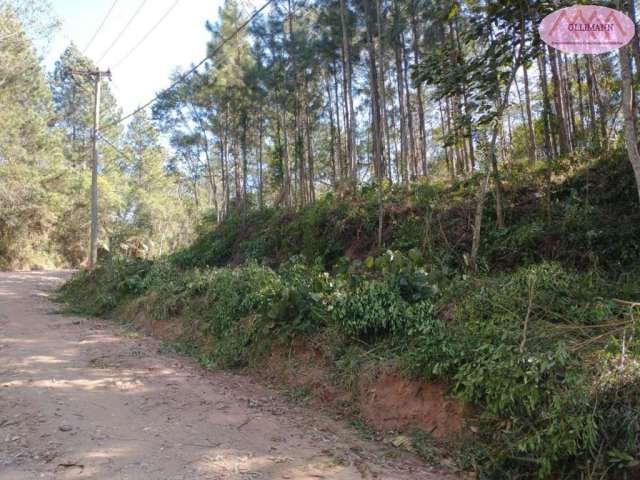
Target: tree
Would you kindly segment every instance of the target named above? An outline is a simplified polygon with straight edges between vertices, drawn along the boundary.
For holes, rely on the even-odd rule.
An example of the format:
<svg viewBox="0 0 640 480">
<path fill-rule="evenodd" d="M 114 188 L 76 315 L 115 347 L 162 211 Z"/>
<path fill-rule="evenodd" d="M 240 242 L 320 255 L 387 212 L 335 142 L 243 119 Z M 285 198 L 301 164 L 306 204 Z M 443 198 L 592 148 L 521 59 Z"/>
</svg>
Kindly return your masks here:
<svg viewBox="0 0 640 480">
<path fill-rule="evenodd" d="M 634 94 L 630 64 L 631 62 L 631 57 L 630 53 L 631 47 L 627 45 L 619 49 L 619 58 L 622 75 L 623 93 L 624 128 L 625 142 L 627 153 L 634 172 L 639 199 L 640 201 L 640 152 L 638 148 L 638 141 L 636 125 L 636 120 L 637 116 L 634 99 Z"/>
</svg>

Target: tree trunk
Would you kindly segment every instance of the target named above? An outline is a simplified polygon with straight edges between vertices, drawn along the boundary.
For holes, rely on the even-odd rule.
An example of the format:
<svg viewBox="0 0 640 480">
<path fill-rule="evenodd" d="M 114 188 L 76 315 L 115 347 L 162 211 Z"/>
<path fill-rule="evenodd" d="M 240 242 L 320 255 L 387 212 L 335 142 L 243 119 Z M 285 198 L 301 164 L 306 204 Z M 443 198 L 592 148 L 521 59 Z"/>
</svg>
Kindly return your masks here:
<svg viewBox="0 0 640 480">
<path fill-rule="evenodd" d="M 592 140 L 593 144 L 598 147 L 600 146 L 600 141 L 598 133 L 598 129 L 596 121 L 595 104 L 595 93 L 593 73 L 592 68 L 591 61 L 589 56 L 587 56 L 586 67 L 586 72 L 589 101 L 588 104 L 590 120 L 590 125 Z"/>
<path fill-rule="evenodd" d="M 491 163 L 492 173 L 495 189 L 496 213 L 496 225 L 498 229 L 503 229 L 505 225 L 504 224 L 503 201 L 503 189 L 497 161 L 496 146 L 496 141 L 492 139 L 491 149 Z"/>
<path fill-rule="evenodd" d="M 634 172 L 639 199 L 640 201 L 640 152 L 638 149 L 638 140 L 636 130 L 636 114 L 634 106 L 634 96 L 630 63 L 631 58 L 629 45 L 619 49 L 619 55 L 623 88 L 623 106 L 625 143 L 630 162 Z"/>
<path fill-rule="evenodd" d="M 305 126 L 307 142 L 308 170 L 308 199 L 311 203 L 315 201 L 315 180 L 314 182 L 315 172 L 313 146 L 310 121 L 308 108 L 307 107 L 305 117 Z"/>
<path fill-rule="evenodd" d="M 289 149 L 287 129 L 286 120 L 286 113 L 283 109 L 282 114 L 282 124 L 284 144 L 283 153 L 283 164 L 284 169 L 283 184 L 283 198 L 287 207 L 291 208 L 292 204 L 291 197 L 291 176 L 289 158 Z"/>
<path fill-rule="evenodd" d="M 584 142 L 585 126 L 585 113 L 583 97 L 582 88 L 582 75 L 579 63 L 579 59 L 577 55 L 574 55 L 574 65 L 576 78 L 576 82 L 578 98 L 578 108 L 580 124 L 580 135 L 582 139 L 582 142 Z"/>
<path fill-rule="evenodd" d="M 377 183 L 379 216 L 378 221 L 378 232 L 377 241 L 378 247 L 382 247 L 383 219 L 384 215 L 383 194 L 384 162 L 383 141 L 383 132 L 381 123 L 380 100 L 378 72 L 376 65 L 375 40 L 373 30 L 373 20 L 375 13 L 379 8 L 377 4 L 381 0 L 366 0 L 367 10 L 366 14 L 367 18 L 367 44 L 369 60 L 369 70 L 372 95 L 371 96 L 372 137 L 373 161 Z M 375 1 L 376 3 L 375 12 L 371 2 Z"/>
<path fill-rule="evenodd" d="M 418 161 L 416 153 L 416 145 L 414 132 L 413 117 L 410 90 L 408 80 L 408 68 L 407 55 L 404 46 L 404 36 L 401 32 L 400 36 L 401 46 L 401 52 L 403 61 L 405 88 L 406 101 L 407 127 L 409 135 L 410 151 L 412 171 L 414 181 L 418 175 Z"/>
<path fill-rule="evenodd" d="M 390 145 L 389 130 L 387 120 L 387 110 L 385 80 L 385 75 L 384 43 L 382 35 L 382 14 L 380 4 L 382 0 L 376 0 L 376 18 L 378 41 L 378 74 L 380 86 L 380 97 L 381 127 L 382 129 L 381 134 L 384 139 L 383 151 L 387 154 L 382 156 L 386 164 L 385 172 L 388 172 L 388 177 L 391 181 L 391 168 Z"/>
<path fill-rule="evenodd" d="M 633 55 L 635 65 L 636 83 L 640 78 L 640 37 L 636 34 L 632 41 Z M 638 23 L 636 17 L 637 12 L 636 9 L 636 0 L 630 0 L 629 3 L 629 13 L 630 17 L 633 21 L 636 26 L 636 33 L 638 30 Z M 634 101 L 636 100 L 634 94 Z"/>
<path fill-rule="evenodd" d="M 236 207 L 237 207 L 242 197 L 242 191 L 240 175 L 240 154 L 238 142 L 237 137 L 232 140 L 232 146 L 234 161 L 234 177 L 235 193 L 235 197 Z"/>
<path fill-rule="evenodd" d="M 525 112 L 525 106 L 521 94 L 517 77 L 514 80 L 514 82 L 518 98 L 519 107 L 522 124 L 526 127 L 527 131 L 527 135 L 525 137 L 525 144 L 527 152 L 528 159 L 528 163 L 530 166 L 534 165 L 536 159 L 535 156 L 535 148 L 531 142 L 529 125 L 527 116 Z M 526 71 L 526 65 L 523 66 L 523 71 Z"/>
<path fill-rule="evenodd" d="M 242 157 L 242 208 L 244 211 L 245 204 L 247 197 L 247 174 L 248 170 L 247 149 L 247 118 L 245 114 L 242 123 L 241 145 Z"/>
<path fill-rule="evenodd" d="M 587 56 L 588 65 L 590 67 L 595 99 L 598 107 L 600 134 L 600 139 L 601 145 L 604 151 L 608 151 L 608 136 L 606 124 L 607 124 L 607 112 L 599 90 L 597 78 L 593 69 L 593 61 L 591 56 Z"/>
<path fill-rule="evenodd" d="M 558 55 L 558 59 L 562 58 L 561 64 L 564 68 L 562 78 L 563 76 L 563 82 L 567 108 L 566 110 L 569 117 L 569 124 L 571 132 L 570 141 L 573 150 L 576 146 L 576 135 L 577 129 L 575 120 L 574 101 L 573 95 L 571 91 L 569 68 L 566 54 Z"/>
<path fill-rule="evenodd" d="M 351 50 L 347 32 L 346 15 L 345 0 L 340 0 L 340 12 L 342 32 L 342 52 L 344 101 L 346 105 L 345 127 L 347 134 L 347 152 L 349 164 L 349 174 L 354 183 L 357 182 L 357 171 L 355 145 L 355 117 L 353 105 L 352 88 L 351 61 Z"/>
<path fill-rule="evenodd" d="M 338 171 L 340 175 L 340 180 L 344 180 L 347 175 L 347 171 L 345 157 L 343 154 L 342 143 L 342 132 L 340 120 L 340 104 L 338 84 L 337 73 L 337 69 L 334 63 L 334 100 L 336 116 L 336 126 L 337 130 L 336 134 L 337 144 Z"/>
<path fill-rule="evenodd" d="M 454 144 L 451 149 L 451 158 L 452 170 L 453 178 L 456 178 L 458 174 L 459 158 L 459 153 L 457 148 Z M 450 99 L 448 96 L 445 101 L 445 109 L 447 125 L 447 129 L 449 140 L 449 142 L 453 134 L 451 114 Z"/>
<path fill-rule="evenodd" d="M 527 116 L 527 130 L 529 141 L 529 149 L 528 153 L 529 157 L 529 162 L 531 165 L 535 163 L 536 157 L 536 144 L 533 123 L 532 116 L 530 92 L 527 65 L 525 64 L 523 68 L 524 77 L 523 75 L 525 99 Z"/>
<path fill-rule="evenodd" d="M 551 106 L 549 97 L 547 80 L 546 59 L 544 52 L 538 57 L 538 66 L 540 85 L 543 97 L 543 115 L 542 113 L 543 122 L 544 140 L 545 156 L 548 162 L 555 158 L 555 149 L 552 143 L 550 126 L 551 122 Z"/>
<path fill-rule="evenodd" d="M 333 112 L 332 93 L 328 77 L 326 80 L 327 104 L 329 113 L 330 127 L 330 156 L 331 180 L 332 188 L 335 190 L 337 183 L 336 152 L 336 132 Z"/>
<path fill-rule="evenodd" d="M 427 159 L 426 136 L 426 131 L 425 118 L 422 88 L 422 84 L 418 83 L 416 87 L 416 98 L 418 117 L 418 142 L 420 159 L 422 166 L 422 173 L 425 177 L 428 172 Z M 419 37 L 417 25 L 417 0 L 412 0 L 411 5 L 412 49 L 413 47 L 414 64 L 418 66 L 420 62 L 419 47 Z M 473 146 L 470 144 L 471 154 L 473 157 Z"/>
<path fill-rule="evenodd" d="M 569 142 L 562 102 L 562 89 L 559 75 L 555 49 L 549 46 L 547 47 L 551 69 L 553 88 L 553 93 L 555 108 L 555 116 L 556 124 L 559 136 L 560 154 L 563 155 L 569 152 Z"/>
<path fill-rule="evenodd" d="M 405 106 L 404 83 L 404 70 L 402 64 L 400 48 L 400 37 L 396 35 L 394 45 L 394 49 L 396 69 L 397 88 L 400 122 L 400 161 L 403 185 L 408 185 L 409 177 L 408 173 L 407 124 L 407 116 Z M 397 8 L 396 4 L 396 15 L 398 15 Z"/>
<path fill-rule="evenodd" d="M 191 111 L 199 127 L 203 142 L 202 149 L 205 156 L 207 171 L 207 178 L 209 182 L 213 199 L 213 207 L 217 220 L 220 221 L 220 215 L 217 198 L 217 188 L 214 173 L 212 159 L 211 161 L 210 148 L 207 133 L 204 123 L 201 117 L 198 113 L 194 105 L 190 104 Z"/>
<path fill-rule="evenodd" d="M 447 165 L 449 171 L 450 177 L 452 184 L 455 180 L 455 175 L 451 159 L 450 158 L 448 148 L 445 141 L 446 135 L 446 130 L 443 109 L 441 100 L 438 101 L 441 129 L 443 141 L 443 148 L 445 156 L 445 161 Z"/>
<path fill-rule="evenodd" d="M 230 185 L 229 164 L 229 145 L 228 141 L 229 125 L 229 120 L 228 105 L 225 105 L 224 113 L 225 123 L 223 134 L 222 151 L 222 156 L 221 161 L 224 181 L 223 184 L 225 187 L 225 206 L 224 210 L 225 216 L 228 215 L 230 207 L 230 193 L 231 189 Z"/>
<path fill-rule="evenodd" d="M 546 162 L 545 175 L 545 197 L 544 208 L 548 222 L 551 217 L 551 200 L 550 196 L 551 182 L 551 164 L 555 157 L 555 149 L 552 148 L 550 130 L 550 109 L 551 109 L 546 80 L 547 76 L 545 56 L 544 53 L 538 57 L 538 65 L 541 87 L 543 94 L 543 126 L 545 142 L 544 143 L 544 150 Z"/>
<path fill-rule="evenodd" d="M 264 208 L 263 185 L 263 145 L 264 125 L 263 110 L 263 106 L 264 105 L 260 104 L 259 111 L 259 130 L 258 153 L 258 204 L 260 209 Z"/>
<path fill-rule="evenodd" d="M 465 138 L 465 134 L 463 134 L 463 143 L 465 153 L 467 144 L 468 144 L 469 159 L 468 166 L 466 161 L 465 163 L 465 169 L 470 175 L 473 174 L 475 166 L 475 156 L 473 140 L 473 131 L 472 122 L 467 122 L 466 141 Z M 464 50 L 460 40 L 459 29 L 459 22 L 457 16 L 451 26 L 451 32 L 454 38 L 456 47 L 456 56 L 460 64 L 463 65 L 465 61 L 464 58 Z M 463 83 L 461 86 L 462 98 L 462 103 L 465 115 L 470 114 L 469 110 L 468 101 L 467 85 Z M 459 108 L 459 113 L 462 114 L 462 107 Z"/>
</svg>

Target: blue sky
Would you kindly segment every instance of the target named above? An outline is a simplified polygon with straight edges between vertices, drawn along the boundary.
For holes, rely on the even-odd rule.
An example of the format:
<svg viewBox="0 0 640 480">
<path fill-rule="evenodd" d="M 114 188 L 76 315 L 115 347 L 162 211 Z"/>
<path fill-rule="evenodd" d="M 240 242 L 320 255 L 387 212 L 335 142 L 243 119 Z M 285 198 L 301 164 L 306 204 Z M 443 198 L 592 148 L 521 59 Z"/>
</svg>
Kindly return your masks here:
<svg viewBox="0 0 640 480">
<path fill-rule="evenodd" d="M 169 84 L 168 77 L 176 67 L 185 67 L 202 59 L 206 53 L 206 42 L 210 38 L 204 24 L 208 20 L 216 21 L 222 0 L 181 0 L 159 27 L 151 35 L 127 60 L 117 67 L 113 67 L 151 28 L 173 4 L 176 0 L 147 0 L 136 18 L 118 42 L 99 65 L 103 69 L 112 68 L 113 80 L 112 89 L 125 113 L 146 102 L 158 91 Z M 50 0 L 53 7 L 53 13 L 61 22 L 61 27 L 48 45 L 44 46 L 44 61 L 47 69 L 51 69 L 55 61 L 70 42 L 75 42 L 81 50 L 85 48 L 112 4 L 114 0 Z M 118 0 L 112 13 L 86 54 L 97 62 L 107 48 L 112 43 L 140 5 L 143 0 Z"/>
</svg>

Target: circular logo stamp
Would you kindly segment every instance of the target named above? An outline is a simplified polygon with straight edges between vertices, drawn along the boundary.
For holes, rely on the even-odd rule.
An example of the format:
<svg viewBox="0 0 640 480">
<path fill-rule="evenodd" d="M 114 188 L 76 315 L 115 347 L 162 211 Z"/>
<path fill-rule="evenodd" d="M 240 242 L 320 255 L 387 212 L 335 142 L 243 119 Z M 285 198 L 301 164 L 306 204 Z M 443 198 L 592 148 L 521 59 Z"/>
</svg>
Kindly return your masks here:
<svg viewBox="0 0 640 480">
<path fill-rule="evenodd" d="M 629 17 L 620 11 L 605 7 L 586 5 L 576 5 L 558 10 L 550 14 L 543 19 L 539 27 L 540 36 L 545 43 L 559 50 L 569 53 L 594 54 L 604 53 L 618 49 L 629 43 L 635 34 L 635 24 Z"/>
</svg>

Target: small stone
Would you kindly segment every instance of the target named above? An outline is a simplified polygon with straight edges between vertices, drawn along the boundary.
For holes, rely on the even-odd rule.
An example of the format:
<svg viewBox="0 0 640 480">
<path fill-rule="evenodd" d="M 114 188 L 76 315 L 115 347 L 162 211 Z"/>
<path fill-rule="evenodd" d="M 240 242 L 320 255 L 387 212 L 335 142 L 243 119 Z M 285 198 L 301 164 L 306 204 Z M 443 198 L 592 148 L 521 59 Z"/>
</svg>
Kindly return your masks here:
<svg viewBox="0 0 640 480">
<path fill-rule="evenodd" d="M 59 428 L 60 431 L 64 432 L 68 432 L 72 430 L 72 427 L 68 425 L 61 425 Z"/>
</svg>

